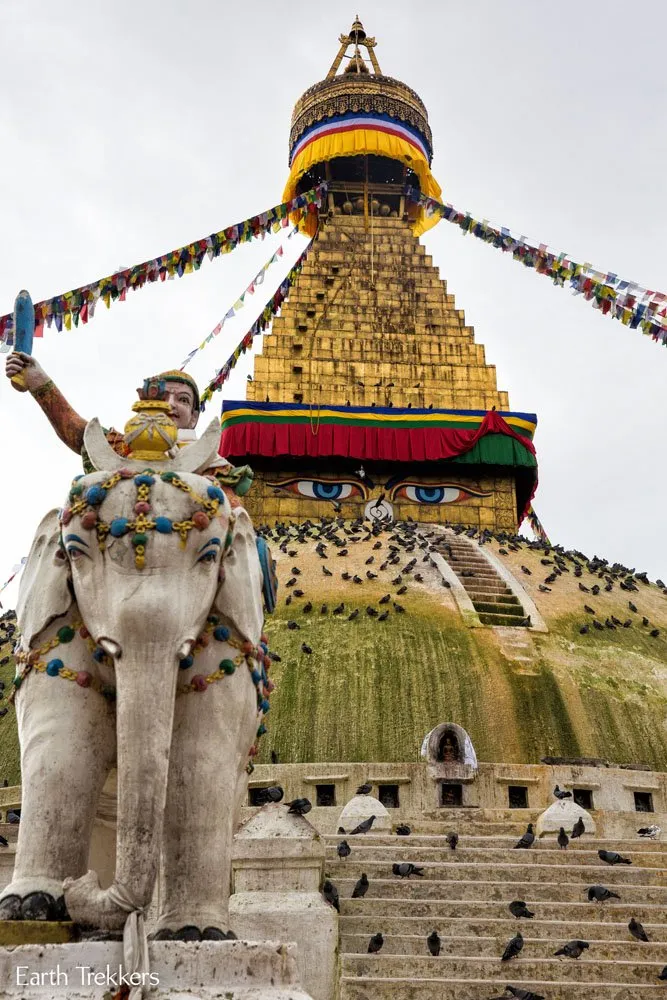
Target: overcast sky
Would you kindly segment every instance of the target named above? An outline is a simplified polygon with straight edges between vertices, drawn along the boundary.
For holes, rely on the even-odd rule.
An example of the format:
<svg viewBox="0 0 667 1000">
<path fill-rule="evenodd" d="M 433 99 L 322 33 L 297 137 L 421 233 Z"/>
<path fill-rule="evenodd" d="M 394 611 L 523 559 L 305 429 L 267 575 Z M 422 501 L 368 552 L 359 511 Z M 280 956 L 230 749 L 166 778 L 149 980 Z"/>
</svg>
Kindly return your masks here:
<svg viewBox="0 0 667 1000">
<path fill-rule="evenodd" d="M 531 0 L 426 0 L 420 4 L 367 0 L 358 7 L 261 0 L 248 4 L 85 0 L 3 0 L 0 4 L 0 314 L 11 310 L 16 292 L 26 286 L 36 302 L 167 251 L 280 203 L 286 172 L 291 107 L 303 90 L 324 76 L 356 12 L 376 39 L 381 70 L 413 86 L 427 105 L 435 146 L 433 172 L 453 205 L 654 289 L 667 290 L 667 195 L 664 51 L 667 5 L 655 2 L 580 3 L 574 10 Z M 512 409 L 537 412 L 540 485 L 534 505 L 553 541 L 666 576 L 667 553 L 661 506 L 667 480 L 664 437 L 666 349 L 594 310 L 584 301 L 443 221 L 423 239 L 509 395 Z M 286 235 L 282 233 L 204 265 L 198 273 L 143 289 L 75 332 L 49 331 L 34 347 L 41 362 L 80 413 L 122 428 L 143 377 L 179 363 L 211 330 Z M 55 438 L 33 399 L 13 391 L 2 375 L 0 394 L 3 458 L 0 497 L 0 583 L 25 553 L 42 513 L 61 503 L 80 461 Z M 254 300 L 188 368 L 203 386 L 225 361 L 282 276 L 275 266 Z M 226 398 L 243 398 L 248 360 L 224 388 Z M 288 243 L 283 271 L 304 246 L 299 236 Z M 6 608 L 16 601 L 14 585 L 1 597 Z M 202 420 L 219 411 L 221 393 Z"/>
</svg>

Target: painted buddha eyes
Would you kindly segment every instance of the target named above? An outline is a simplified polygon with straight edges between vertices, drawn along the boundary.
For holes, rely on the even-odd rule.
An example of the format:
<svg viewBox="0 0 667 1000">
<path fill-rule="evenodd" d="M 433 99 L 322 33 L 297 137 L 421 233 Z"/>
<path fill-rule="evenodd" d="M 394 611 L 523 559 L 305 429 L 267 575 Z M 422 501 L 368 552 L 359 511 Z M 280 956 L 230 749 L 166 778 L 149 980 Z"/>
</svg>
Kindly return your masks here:
<svg viewBox="0 0 667 1000">
<path fill-rule="evenodd" d="M 460 485 L 454 482 L 426 483 L 415 480 L 390 480 L 386 485 L 389 494 L 387 499 L 391 502 L 404 501 L 425 505 L 436 505 L 462 502 L 473 497 L 491 497 L 491 493 Z M 365 500 L 370 499 L 371 491 L 368 486 L 360 481 L 310 478 L 273 481 L 268 483 L 270 487 L 302 497 L 329 502 L 359 497 Z"/>
<path fill-rule="evenodd" d="M 464 488 L 456 483 L 431 483 L 427 484 L 416 482 L 404 482 L 396 483 L 392 490 L 390 496 L 391 501 L 408 500 L 415 503 L 429 505 L 435 505 L 461 502 L 472 497 L 489 497 L 492 493 L 476 490 L 469 487 Z"/>
<path fill-rule="evenodd" d="M 367 489 L 359 482 L 340 480 L 310 479 L 294 479 L 268 482 L 269 486 L 306 498 L 327 501 L 335 501 L 352 497 L 367 497 Z"/>
</svg>

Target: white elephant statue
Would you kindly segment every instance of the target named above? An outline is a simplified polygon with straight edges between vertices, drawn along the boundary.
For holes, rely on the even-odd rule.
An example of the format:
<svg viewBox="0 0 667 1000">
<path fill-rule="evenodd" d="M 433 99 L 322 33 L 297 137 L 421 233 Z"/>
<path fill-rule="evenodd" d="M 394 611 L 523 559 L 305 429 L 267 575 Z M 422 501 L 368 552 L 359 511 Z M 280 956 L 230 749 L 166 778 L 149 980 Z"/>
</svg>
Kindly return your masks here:
<svg viewBox="0 0 667 1000">
<path fill-rule="evenodd" d="M 242 507 L 234 508 L 214 480 L 201 474 L 217 451 L 220 425 L 215 420 L 204 436 L 153 471 L 112 451 L 96 419 L 86 428 L 85 445 L 96 472 L 74 481 L 65 509 L 48 513 L 39 526 L 24 573 L 17 611 L 21 634 L 14 695 L 19 727 L 23 792 L 14 879 L 0 895 L 0 919 L 70 918 L 82 925 L 112 931 L 124 927 L 129 913 L 143 913 L 152 900 L 162 847 L 164 880 L 156 938 L 218 939 L 227 935 L 231 847 L 238 812 L 247 788 L 247 766 L 268 707 L 268 651 L 263 636 L 262 573 L 250 518 Z M 102 890 L 96 873 L 85 869 L 100 790 L 115 763 L 118 776 L 116 872 L 111 887 Z"/>
</svg>

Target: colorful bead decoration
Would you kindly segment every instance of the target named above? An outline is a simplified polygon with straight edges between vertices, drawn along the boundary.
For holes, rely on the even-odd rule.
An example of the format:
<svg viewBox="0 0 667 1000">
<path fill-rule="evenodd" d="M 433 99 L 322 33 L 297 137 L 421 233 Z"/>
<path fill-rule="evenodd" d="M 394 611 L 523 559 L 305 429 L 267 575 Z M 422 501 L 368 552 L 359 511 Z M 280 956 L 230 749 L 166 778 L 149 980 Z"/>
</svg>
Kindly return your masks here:
<svg viewBox="0 0 667 1000">
<path fill-rule="evenodd" d="M 203 532 L 218 514 L 220 504 L 225 502 L 225 495 L 218 486 L 208 486 L 206 498 L 201 496 L 174 472 L 161 473 L 161 480 L 190 495 L 200 509 L 193 512 L 190 518 L 179 522 L 161 515 L 151 519 L 150 489 L 156 482 L 152 469 L 136 475 L 129 469 L 122 469 L 102 483 L 91 486 L 84 491 L 82 486 L 74 482 L 70 490 L 70 507 L 63 508 L 60 515 L 61 524 L 65 526 L 71 522 L 73 516 L 80 515 L 83 528 L 95 528 L 100 549 L 104 550 L 107 536 L 118 538 L 133 531 L 132 544 L 135 550 L 135 564 L 138 569 L 144 569 L 148 532 L 154 530 L 161 534 L 177 533 L 183 546 L 187 543 L 188 532 L 194 528 Z M 109 493 L 119 482 L 133 477 L 137 490 L 137 497 L 134 509 L 136 516 L 134 520 L 122 517 L 116 518 L 109 524 L 101 520 L 97 509 Z M 223 555 L 231 545 L 232 537 L 228 530 L 223 551 Z"/>
</svg>

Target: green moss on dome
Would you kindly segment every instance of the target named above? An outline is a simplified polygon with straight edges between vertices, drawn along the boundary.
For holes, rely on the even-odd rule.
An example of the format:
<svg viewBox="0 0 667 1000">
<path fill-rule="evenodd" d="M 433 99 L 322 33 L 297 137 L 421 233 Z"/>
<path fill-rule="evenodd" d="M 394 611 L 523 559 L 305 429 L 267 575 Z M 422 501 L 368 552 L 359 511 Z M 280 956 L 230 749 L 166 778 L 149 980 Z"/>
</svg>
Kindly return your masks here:
<svg viewBox="0 0 667 1000">
<path fill-rule="evenodd" d="M 10 786 L 20 783 L 20 754 L 15 712 L 13 707 L 7 705 L 7 701 L 4 697 L 0 702 L 0 707 L 9 707 L 9 711 L 0 720 L 0 786 L 6 777 Z M 9 662 L 0 668 L 0 678 L 5 684 L 4 695 L 12 691 L 12 681 L 15 670 L 13 656 Z M 0 644 L 0 659 L 11 653 L 13 643 Z"/>
</svg>

